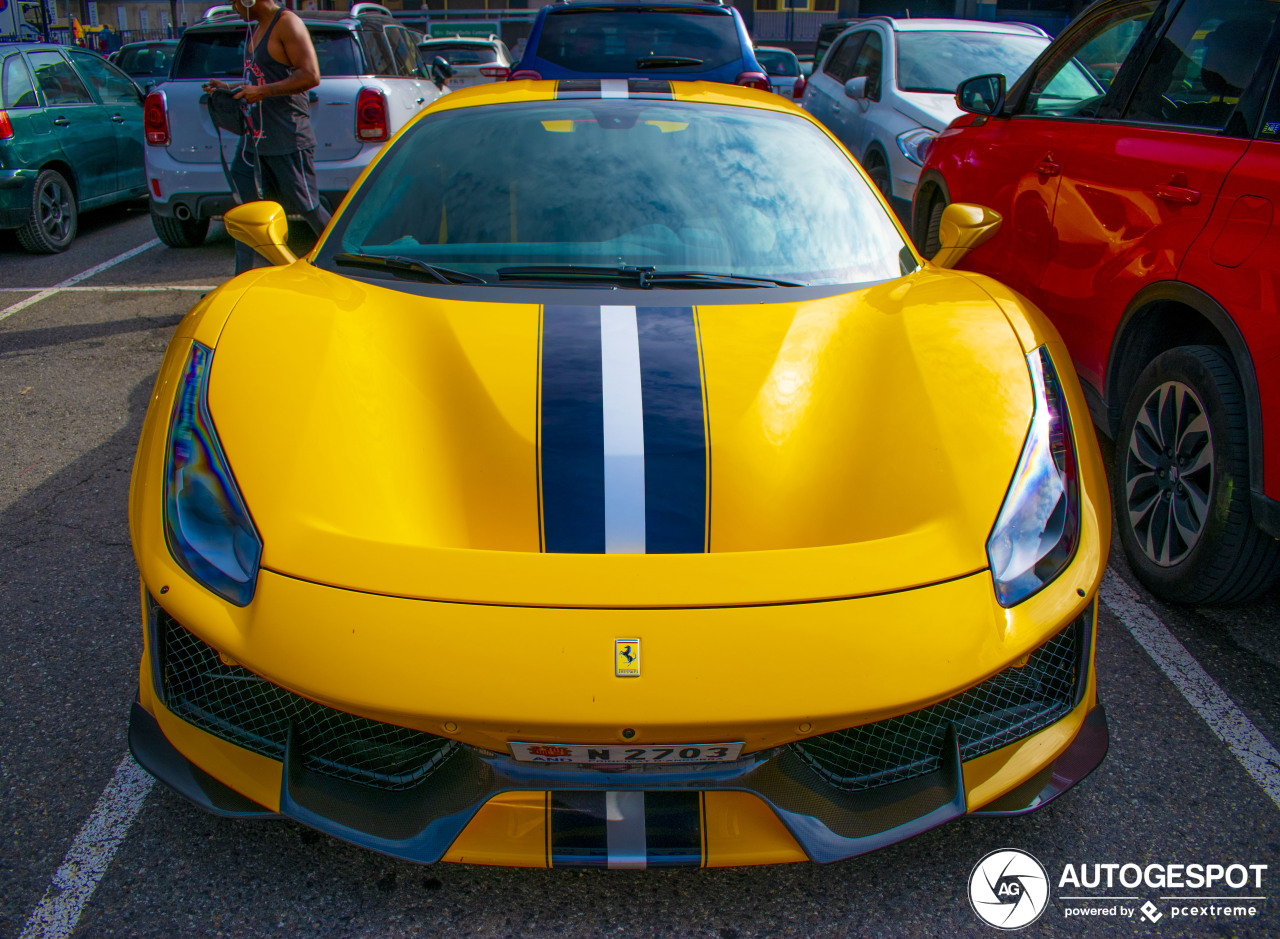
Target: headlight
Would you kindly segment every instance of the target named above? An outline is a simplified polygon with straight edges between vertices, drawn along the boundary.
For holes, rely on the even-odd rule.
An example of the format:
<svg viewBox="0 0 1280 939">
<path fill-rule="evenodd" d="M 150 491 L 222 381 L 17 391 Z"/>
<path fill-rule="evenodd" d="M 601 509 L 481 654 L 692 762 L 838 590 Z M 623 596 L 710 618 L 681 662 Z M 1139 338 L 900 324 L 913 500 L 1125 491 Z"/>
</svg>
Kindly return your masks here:
<svg viewBox="0 0 1280 939">
<path fill-rule="evenodd" d="M 937 134 L 923 127 L 919 127 L 901 134 L 896 139 L 900 150 L 912 163 L 922 166 L 928 156 L 929 149 Z"/>
<path fill-rule="evenodd" d="M 207 395 L 212 350 L 193 342 L 172 414 L 165 473 L 165 530 L 170 551 L 178 562 L 194 579 L 236 605 L 247 606 L 253 595 L 263 545 L 238 491 L 217 437 L 208 408 Z"/>
<path fill-rule="evenodd" d="M 1079 539 L 1080 521 L 1077 463 L 1069 415 L 1062 389 L 1047 350 L 1042 347 L 1027 355 L 1033 385 L 1035 408 L 1030 429 L 1012 483 L 986 546 L 998 600 L 1003 607 L 1011 607 L 1034 594 L 1061 573 L 1071 560 Z"/>
</svg>

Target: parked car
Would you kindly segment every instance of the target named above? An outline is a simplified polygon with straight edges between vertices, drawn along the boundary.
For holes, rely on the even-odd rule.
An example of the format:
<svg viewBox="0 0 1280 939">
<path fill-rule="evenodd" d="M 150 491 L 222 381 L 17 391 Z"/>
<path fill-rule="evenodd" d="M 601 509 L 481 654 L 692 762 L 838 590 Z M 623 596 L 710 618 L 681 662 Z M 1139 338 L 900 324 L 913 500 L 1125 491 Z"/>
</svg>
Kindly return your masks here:
<svg viewBox="0 0 1280 939">
<path fill-rule="evenodd" d="M 454 70 L 448 83 L 451 90 L 505 80 L 509 74 L 513 60 L 510 52 L 504 43 L 494 35 L 484 38 L 455 37 L 430 39 L 417 43 L 421 61 L 429 62 L 438 56 L 444 58 Z"/>
<path fill-rule="evenodd" d="M 769 78 L 771 90 L 788 98 L 792 97 L 792 89 L 802 74 L 800 64 L 796 56 L 791 50 L 780 47 L 759 46 L 755 50 L 757 60 Z"/>
<path fill-rule="evenodd" d="M 331 207 L 336 205 L 379 148 L 420 109 L 446 91 L 428 76 L 417 52 L 417 37 L 377 5 L 360 3 L 349 12 L 299 11 L 315 45 L 322 83 L 310 92 L 312 126 L 316 134 L 315 171 L 322 198 Z M 219 139 L 226 160 L 233 160 L 240 138 L 224 133 L 220 137 L 209 116 L 203 84 L 213 78 L 234 83 L 242 78 L 246 24 L 237 15 L 215 14 L 186 30 L 178 47 L 169 79 L 146 98 L 146 164 L 153 222 L 158 235 L 171 247 L 188 247 L 202 244 L 211 220 L 235 203 L 218 153 Z"/>
<path fill-rule="evenodd" d="M 539 9 L 521 59 L 509 79 L 618 79 L 633 78 L 699 80 L 732 83 L 770 91 L 769 79 L 756 59 L 747 30 L 737 9 L 714 0 L 673 0 L 656 7 L 640 0 L 559 0 Z"/>
<path fill-rule="evenodd" d="M 146 196 L 146 182 L 143 167 L 143 94 L 130 78 L 94 52 L 54 45 L 22 43 L 0 46 L 0 228 L 15 229 L 22 248 L 33 253 L 63 252 L 75 239 L 80 211 Z"/>
<path fill-rule="evenodd" d="M 811 74 L 815 64 L 815 57 L 811 54 L 802 54 L 797 56 L 802 76 L 806 78 Z"/>
<path fill-rule="evenodd" d="M 1280 231 L 1272 216 L 1280 197 L 1280 89 L 1273 88 L 1277 51 L 1265 41 L 1277 28 L 1280 6 L 1257 0 L 1187 0 L 1180 4 L 1110 0 L 1095 6 L 1060 37 L 1007 93 L 1001 76 L 978 77 L 960 86 L 959 102 L 968 113 L 936 140 L 925 166 L 914 204 L 914 233 L 927 252 L 936 249 L 943 211 L 949 202 L 978 200 L 1006 216 L 1002 232 L 966 259 L 966 267 L 994 276 L 1038 304 L 1056 323 L 1081 375 L 1097 426 L 1116 440 L 1115 503 L 1120 537 L 1134 572 L 1154 593 L 1171 600 L 1208 603 L 1245 600 L 1264 592 L 1280 572 L 1280 317 L 1275 284 L 1280 265 Z"/>
<path fill-rule="evenodd" d="M 860 17 L 830 20 L 820 25 L 815 43 L 812 57 L 816 67 L 821 63 L 827 51 L 838 36 L 851 26 L 861 21 Z"/>
<path fill-rule="evenodd" d="M 109 56 L 109 60 L 147 90 L 145 86 L 157 84 L 167 78 L 178 44 L 178 40 L 155 40 L 125 44 Z"/>
<path fill-rule="evenodd" d="M 700 867 L 835 860 L 875 850 L 966 815 L 1012 816 L 1042 808 L 1100 765 L 1109 740 L 1092 655 L 1111 528 L 1104 466 L 1067 353 L 1044 315 L 987 278 L 946 269 L 1000 222 L 981 206 L 950 207 L 947 255 L 927 266 L 855 163 L 812 118 L 783 99 L 741 87 L 631 80 L 615 84 L 550 82 L 464 90 L 421 115 L 382 151 L 308 257 L 292 256 L 281 207 L 258 201 L 228 211 L 227 230 L 275 263 L 207 294 L 175 330 L 148 404 L 130 486 L 130 534 L 141 577 L 138 614 L 145 642 L 128 739 L 138 764 L 196 804 L 225 817 L 291 820 L 396 858 L 534 867 Z"/>
<path fill-rule="evenodd" d="M 1000 71 L 1012 80 L 1021 74 L 1051 40 L 1037 26 L 947 19 L 897 19 L 873 16 L 843 32 L 805 86 L 801 105 L 826 125 L 856 158 L 903 217 L 908 217 L 917 179 L 928 145 L 947 124 L 961 113 L 954 100 L 956 84 L 980 71 Z"/>
</svg>

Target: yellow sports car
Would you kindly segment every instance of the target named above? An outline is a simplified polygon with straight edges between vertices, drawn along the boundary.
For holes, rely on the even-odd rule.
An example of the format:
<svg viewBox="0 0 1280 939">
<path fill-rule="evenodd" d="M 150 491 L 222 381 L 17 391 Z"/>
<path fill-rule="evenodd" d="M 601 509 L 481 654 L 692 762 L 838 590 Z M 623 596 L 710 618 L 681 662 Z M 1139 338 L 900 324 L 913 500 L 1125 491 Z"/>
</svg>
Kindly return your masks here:
<svg viewBox="0 0 1280 939">
<path fill-rule="evenodd" d="M 365 172 L 310 255 L 291 255 L 279 206 L 251 202 L 227 213 L 228 229 L 271 261 L 205 296 L 178 327 L 158 377 L 137 453 L 129 505 L 146 641 L 129 739 L 138 762 L 177 791 L 222 816 L 286 816 L 340 838 L 405 859 L 530 866 L 716 866 L 850 858 L 966 814 L 1009 815 L 1045 805 L 1101 762 L 1109 739 L 1092 668 L 1097 598 L 1111 532 L 1107 487 L 1079 384 L 1055 329 L 1023 299 L 990 279 L 949 268 L 1001 220 L 977 205 L 948 207 L 939 256 L 921 259 L 861 169 L 819 124 L 778 96 L 717 84 L 607 79 L 489 85 L 443 97 L 404 129 Z"/>
</svg>

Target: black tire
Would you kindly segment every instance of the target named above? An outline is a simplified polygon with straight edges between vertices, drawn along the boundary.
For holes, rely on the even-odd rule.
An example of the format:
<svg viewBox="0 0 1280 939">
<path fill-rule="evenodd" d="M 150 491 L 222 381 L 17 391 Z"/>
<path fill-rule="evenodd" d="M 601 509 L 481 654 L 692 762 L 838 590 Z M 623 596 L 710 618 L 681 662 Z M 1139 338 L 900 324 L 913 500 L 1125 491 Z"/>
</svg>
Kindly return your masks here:
<svg viewBox="0 0 1280 939">
<path fill-rule="evenodd" d="M 863 162 L 863 166 L 867 174 L 886 199 L 892 199 L 892 187 L 889 167 L 882 154 L 877 150 L 869 150 Z"/>
<path fill-rule="evenodd" d="M 172 248 L 192 248 L 200 246 L 205 240 L 210 224 L 210 219 L 191 219 L 186 221 L 160 215 L 152 209 L 151 216 L 154 228 L 163 243 Z"/>
<path fill-rule="evenodd" d="M 75 194 L 67 180 L 55 170 L 47 169 L 40 172 L 33 186 L 29 218 L 16 232 L 20 245 L 29 253 L 48 254 L 65 251 L 75 238 L 78 224 L 78 213 Z"/>
<path fill-rule="evenodd" d="M 1140 375 L 1129 397 L 1117 439 L 1113 505 L 1122 544 L 1134 573 L 1155 595 L 1170 601 L 1192 604 L 1238 603 L 1254 599 L 1270 588 L 1280 574 L 1280 542 L 1261 531 L 1251 518 L 1248 455 L 1248 433 L 1244 396 L 1230 362 L 1222 352 L 1211 346 L 1184 346 L 1167 351 L 1152 361 Z"/>
<path fill-rule="evenodd" d="M 923 243 L 918 246 L 925 258 L 932 259 L 941 250 L 940 227 L 942 215 L 947 205 L 946 199 L 939 195 L 934 198 L 930 204 L 923 234 Z"/>
</svg>

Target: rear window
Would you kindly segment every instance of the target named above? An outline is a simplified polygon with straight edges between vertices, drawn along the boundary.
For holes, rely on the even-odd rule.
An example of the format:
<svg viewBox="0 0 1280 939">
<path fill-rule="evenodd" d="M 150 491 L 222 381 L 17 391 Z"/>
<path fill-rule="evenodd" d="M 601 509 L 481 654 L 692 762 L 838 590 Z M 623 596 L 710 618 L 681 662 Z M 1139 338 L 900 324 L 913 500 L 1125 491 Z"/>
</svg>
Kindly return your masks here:
<svg viewBox="0 0 1280 939">
<path fill-rule="evenodd" d="M 442 56 L 453 65 L 480 65 L 494 63 L 498 61 L 497 51 L 490 46 L 473 44 L 439 44 L 431 43 L 419 47 L 422 53 L 427 57 Z"/>
<path fill-rule="evenodd" d="M 570 70 L 594 73 L 628 73 L 648 70 L 670 72 L 711 70 L 731 63 L 743 57 L 733 16 L 718 9 L 713 12 L 670 12 L 647 9 L 611 10 L 569 11 L 546 15 L 536 53 L 538 58 Z"/>
<path fill-rule="evenodd" d="M 238 79 L 243 75 L 245 34 L 243 29 L 221 31 L 205 30 L 186 32 L 179 47 L 171 75 L 173 79 L 226 78 Z M 343 30 L 312 30 L 311 35 L 322 77 L 362 75 L 360 51 L 352 34 Z"/>
<path fill-rule="evenodd" d="M 139 76 L 163 77 L 169 74 L 175 46 L 158 44 L 145 46 L 126 48 L 121 51 L 115 62 L 118 67 L 130 75 Z"/>
<path fill-rule="evenodd" d="M 756 59 L 768 74 L 774 76 L 794 77 L 799 75 L 799 66 L 796 57 L 788 52 L 756 49 Z"/>
</svg>

